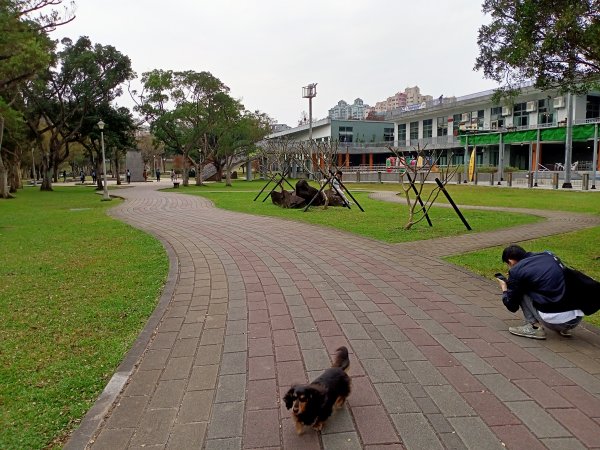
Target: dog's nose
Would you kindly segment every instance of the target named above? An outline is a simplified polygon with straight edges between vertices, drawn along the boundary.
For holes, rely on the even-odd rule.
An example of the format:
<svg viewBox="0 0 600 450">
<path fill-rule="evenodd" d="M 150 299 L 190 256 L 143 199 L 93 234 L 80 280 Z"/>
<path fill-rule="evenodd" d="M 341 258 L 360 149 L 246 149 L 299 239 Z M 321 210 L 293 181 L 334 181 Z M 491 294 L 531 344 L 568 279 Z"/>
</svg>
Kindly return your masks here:
<svg viewBox="0 0 600 450">
<path fill-rule="evenodd" d="M 294 412 L 292 413 L 298 413 L 299 409 L 298 407 L 293 407 L 292 411 Z"/>
</svg>

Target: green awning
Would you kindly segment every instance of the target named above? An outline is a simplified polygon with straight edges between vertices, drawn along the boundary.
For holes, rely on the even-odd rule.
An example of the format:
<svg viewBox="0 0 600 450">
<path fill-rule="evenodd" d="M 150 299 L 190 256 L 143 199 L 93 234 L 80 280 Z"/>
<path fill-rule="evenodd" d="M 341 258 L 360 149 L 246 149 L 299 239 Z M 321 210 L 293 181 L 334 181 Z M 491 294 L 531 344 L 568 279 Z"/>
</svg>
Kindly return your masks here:
<svg viewBox="0 0 600 450">
<path fill-rule="evenodd" d="M 537 137 L 537 133 L 536 130 L 526 130 L 522 131 L 517 131 L 504 134 L 503 141 L 505 143 L 512 143 L 529 142 L 536 141 Z"/>
<path fill-rule="evenodd" d="M 537 130 L 522 130 L 502 133 L 490 133 L 470 135 L 460 135 L 460 141 L 461 145 L 466 145 L 467 136 L 469 145 L 492 145 L 499 144 L 501 134 L 503 135 L 503 142 L 507 144 L 513 143 L 530 142 L 535 142 L 537 139 Z M 555 141 L 564 142 L 566 139 L 566 127 L 561 127 L 540 129 L 540 141 Z M 593 139 L 594 135 L 594 124 L 585 124 L 583 125 L 577 125 L 573 126 L 573 141 L 584 141 Z"/>
<path fill-rule="evenodd" d="M 560 127 L 558 128 L 553 128 L 545 129 L 541 130 L 540 135 L 540 141 L 565 141 L 566 137 L 566 127 Z"/>
<path fill-rule="evenodd" d="M 594 124 L 587 124 L 583 125 L 573 126 L 573 141 L 585 141 L 589 139 L 593 139 L 594 135 Z"/>
</svg>

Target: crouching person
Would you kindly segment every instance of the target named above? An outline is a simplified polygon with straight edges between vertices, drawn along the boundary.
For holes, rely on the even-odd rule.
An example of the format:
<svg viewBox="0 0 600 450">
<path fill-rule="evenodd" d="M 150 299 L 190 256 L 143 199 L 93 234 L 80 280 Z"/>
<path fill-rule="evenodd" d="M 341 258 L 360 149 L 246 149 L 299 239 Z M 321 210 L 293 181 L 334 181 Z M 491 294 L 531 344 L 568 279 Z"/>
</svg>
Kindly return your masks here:
<svg viewBox="0 0 600 450">
<path fill-rule="evenodd" d="M 584 314 L 573 302 L 573 296 L 567 296 L 564 271 L 560 261 L 548 252 L 535 253 L 527 252 L 521 247 L 517 245 L 510 245 L 504 249 L 501 260 L 509 266 L 508 279 L 499 277 L 498 281 L 503 292 L 502 299 L 504 304 L 509 311 L 516 312 L 521 308 L 525 321 L 523 326 L 509 327 L 509 332 L 515 335 L 535 339 L 546 339 L 544 328 L 550 329 L 566 337 L 571 337 L 571 330 L 580 323 Z"/>
</svg>

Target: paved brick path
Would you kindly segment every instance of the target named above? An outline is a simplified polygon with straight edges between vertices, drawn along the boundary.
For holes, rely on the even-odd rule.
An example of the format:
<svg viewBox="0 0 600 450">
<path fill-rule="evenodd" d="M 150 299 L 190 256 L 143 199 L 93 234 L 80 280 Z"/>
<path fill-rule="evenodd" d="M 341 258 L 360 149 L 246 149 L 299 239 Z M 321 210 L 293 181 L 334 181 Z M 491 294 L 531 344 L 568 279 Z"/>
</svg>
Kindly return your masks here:
<svg viewBox="0 0 600 450">
<path fill-rule="evenodd" d="M 66 448 L 118 449 L 122 448 L 217 449 L 265 448 L 306 449 L 563 449 L 600 448 L 600 333 L 592 327 L 579 327 L 571 340 L 550 334 L 545 342 L 510 336 L 506 327 L 520 322 L 519 316 L 507 312 L 501 304 L 497 284 L 442 262 L 437 256 L 470 249 L 462 238 L 442 239 L 415 246 L 411 244 L 391 245 L 305 224 L 216 210 L 202 198 L 155 191 L 156 185 L 121 190 L 127 202 L 111 211 L 113 215 L 157 236 L 166 245 L 173 267 L 160 304 L 146 329 Z M 342 343 L 351 349 L 353 390 L 347 406 L 328 421 L 322 435 L 309 431 L 299 438 L 280 399 L 292 383 L 306 381 L 330 365 L 330 354 Z M 568 220 L 554 213 L 548 221 L 511 230 L 471 236 L 478 246 L 495 245 L 597 224 L 599 220 L 577 215 Z"/>
</svg>

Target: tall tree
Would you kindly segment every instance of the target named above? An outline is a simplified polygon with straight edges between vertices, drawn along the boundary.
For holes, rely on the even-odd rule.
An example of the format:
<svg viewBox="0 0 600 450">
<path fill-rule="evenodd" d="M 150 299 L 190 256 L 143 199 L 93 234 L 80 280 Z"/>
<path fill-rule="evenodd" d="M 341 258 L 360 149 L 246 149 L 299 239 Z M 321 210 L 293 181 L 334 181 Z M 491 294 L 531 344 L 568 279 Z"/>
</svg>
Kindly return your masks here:
<svg viewBox="0 0 600 450">
<path fill-rule="evenodd" d="M 67 38 L 62 41 L 64 47 L 57 55 L 56 67 L 50 69 L 44 77 L 29 83 L 24 92 L 28 105 L 26 116 L 28 125 L 34 133 L 42 154 L 42 190 L 52 190 L 51 179 L 59 164 L 68 158 L 70 142 L 82 141 L 82 126 L 87 117 L 94 116 L 93 112 L 98 105 L 108 104 L 121 94 L 121 84 L 135 76 L 131 68 L 130 59 L 111 46 L 104 46 L 92 43 L 88 37 L 81 37 L 74 43 Z"/>
<path fill-rule="evenodd" d="M 238 118 L 243 106 L 229 95 L 229 88 L 209 72 L 153 70 L 142 75 L 144 89 L 140 98 L 140 103 L 136 108 L 150 124 L 153 135 L 165 145 L 166 149 L 182 155 L 184 163 L 183 178 L 183 186 L 189 185 L 188 164 L 193 163 L 196 173 L 196 185 L 202 184 L 202 171 L 204 163 L 209 160 L 213 162 L 220 174 L 219 161 L 216 157 L 220 136 L 226 128 L 225 124 Z"/>
<path fill-rule="evenodd" d="M 35 77 L 48 66 L 52 57 L 53 43 L 45 33 L 74 19 L 73 11 L 68 7 L 61 11 L 54 9 L 62 4 L 62 0 L 0 0 L 0 134 L 4 134 L 4 127 L 8 128 L 5 135 L 17 136 L 23 134 L 24 125 L 14 105 L 22 100 L 20 88 L 22 84 Z M 11 172 L 11 190 L 15 190 L 19 181 L 17 176 L 20 157 L 19 145 L 24 143 L 16 139 L 0 139 L 0 198 L 9 198 L 8 172 Z M 11 158 L 7 158 L 10 152 Z"/>
<path fill-rule="evenodd" d="M 216 157 L 221 161 L 221 166 L 225 169 L 226 175 L 226 185 L 231 187 L 231 173 L 234 165 L 248 159 L 252 153 L 256 151 L 256 144 L 270 133 L 270 119 L 267 115 L 262 113 L 245 111 L 238 119 L 224 124 L 225 127 L 221 135 L 220 143 Z"/>
<path fill-rule="evenodd" d="M 120 160 L 125 150 L 135 147 L 135 132 L 137 128 L 130 110 L 124 107 L 116 108 L 106 102 L 89 111 L 82 124 L 78 140 L 85 149 L 88 156 L 94 163 L 94 169 L 98 175 L 102 173 L 102 157 L 101 134 L 97 124 L 101 119 L 105 124 L 104 134 L 105 154 L 106 158 L 114 161 L 117 180 L 117 184 L 121 184 L 120 175 Z M 97 190 L 103 190 L 103 177 L 97 176 Z"/>
<path fill-rule="evenodd" d="M 478 41 L 480 53 L 476 60 L 475 70 L 483 70 L 485 76 L 503 85 L 503 90 L 508 91 L 518 88 L 524 83 L 533 81 L 536 87 L 543 89 L 558 88 L 564 91 L 579 92 L 586 91 L 595 86 L 600 86 L 600 5 L 598 0 L 484 0 L 482 7 L 484 13 L 491 15 L 492 22 L 479 28 Z"/>
</svg>

